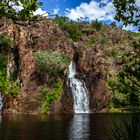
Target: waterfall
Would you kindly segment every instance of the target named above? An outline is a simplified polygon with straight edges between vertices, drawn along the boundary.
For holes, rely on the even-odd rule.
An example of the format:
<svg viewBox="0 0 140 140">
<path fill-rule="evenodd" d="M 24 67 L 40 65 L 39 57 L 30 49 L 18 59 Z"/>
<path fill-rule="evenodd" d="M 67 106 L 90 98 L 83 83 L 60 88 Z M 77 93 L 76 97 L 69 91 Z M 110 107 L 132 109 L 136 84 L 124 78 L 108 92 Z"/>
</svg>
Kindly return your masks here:
<svg viewBox="0 0 140 140">
<path fill-rule="evenodd" d="M 74 61 L 75 60 L 72 60 L 69 66 L 68 73 L 68 78 L 67 85 L 71 87 L 71 89 L 73 97 L 73 108 L 75 113 L 88 113 L 89 111 L 89 101 L 88 92 L 85 84 L 83 80 L 80 80 L 75 77 L 76 73 L 76 65 Z"/>
<path fill-rule="evenodd" d="M 1 93 L 0 94 L 0 115 L 2 110 L 3 104 L 3 97 Z"/>
</svg>

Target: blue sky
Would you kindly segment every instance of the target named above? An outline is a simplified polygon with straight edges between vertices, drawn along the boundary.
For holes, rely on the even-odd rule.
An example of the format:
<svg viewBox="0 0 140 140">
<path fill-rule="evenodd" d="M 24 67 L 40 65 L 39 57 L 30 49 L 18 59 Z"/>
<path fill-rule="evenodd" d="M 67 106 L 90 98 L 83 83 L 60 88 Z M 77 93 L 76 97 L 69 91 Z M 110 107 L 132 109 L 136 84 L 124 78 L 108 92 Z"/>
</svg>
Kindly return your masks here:
<svg viewBox="0 0 140 140">
<path fill-rule="evenodd" d="M 67 9 L 74 9 L 78 7 L 83 3 L 90 4 L 90 2 L 93 2 L 101 4 L 99 5 L 101 6 L 106 4 L 112 1 L 113 0 L 39 0 L 37 1 L 43 2 L 43 6 L 41 8 L 42 10 L 47 11 L 52 14 L 55 12 L 53 11 L 57 9 L 58 11 L 57 15 L 58 14 L 62 16 L 65 16 L 66 15 L 65 11 L 66 13 Z"/>
<path fill-rule="evenodd" d="M 37 14 L 41 14 L 46 11 L 51 14 L 57 14 L 62 16 L 66 16 L 73 20 L 77 20 L 77 19 L 82 17 L 83 18 L 87 19 L 91 21 L 97 19 L 102 22 L 104 23 L 108 23 L 115 22 L 114 18 L 115 12 L 115 8 L 113 5 L 112 0 L 39 0 L 37 1 L 43 2 L 43 6 L 40 7 L 36 13 Z M 137 31 L 137 28 L 129 25 L 130 26 L 124 27 L 126 26 L 122 27 L 127 30 L 136 31 Z M 140 6 L 140 0 L 136 0 L 138 6 Z M 122 25 L 120 24 L 116 23 L 119 25 Z"/>
<path fill-rule="evenodd" d="M 49 13 L 53 14 L 55 9 L 59 9 L 58 12 L 59 15 L 64 16 L 65 14 L 65 12 L 67 8 L 71 9 L 76 7 L 80 5 L 83 1 L 83 3 L 88 3 L 91 1 L 89 0 L 38 0 L 42 2 L 43 2 L 43 6 L 41 7 L 43 10 L 47 10 Z"/>
</svg>

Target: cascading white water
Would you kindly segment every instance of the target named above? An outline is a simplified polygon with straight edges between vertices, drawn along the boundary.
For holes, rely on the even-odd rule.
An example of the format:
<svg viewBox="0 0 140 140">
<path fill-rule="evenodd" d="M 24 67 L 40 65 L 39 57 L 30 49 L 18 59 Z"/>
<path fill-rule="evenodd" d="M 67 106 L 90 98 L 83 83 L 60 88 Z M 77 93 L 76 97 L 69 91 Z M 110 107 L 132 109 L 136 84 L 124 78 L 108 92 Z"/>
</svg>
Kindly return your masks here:
<svg viewBox="0 0 140 140">
<path fill-rule="evenodd" d="M 74 112 L 77 113 L 89 113 L 89 101 L 88 92 L 86 87 L 84 81 L 80 80 L 75 77 L 76 73 L 76 65 L 74 61 L 75 60 L 72 60 L 69 66 L 68 73 L 68 83 L 67 81 L 68 86 L 70 86 L 72 91 L 73 99 L 73 104 Z"/>
</svg>

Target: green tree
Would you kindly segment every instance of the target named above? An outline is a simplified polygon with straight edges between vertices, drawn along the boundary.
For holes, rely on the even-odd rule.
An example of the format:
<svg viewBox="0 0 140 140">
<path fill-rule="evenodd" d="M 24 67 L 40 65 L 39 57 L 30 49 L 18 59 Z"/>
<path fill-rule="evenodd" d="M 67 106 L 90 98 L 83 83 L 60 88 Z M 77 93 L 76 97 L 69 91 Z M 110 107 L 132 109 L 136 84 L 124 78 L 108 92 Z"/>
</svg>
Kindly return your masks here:
<svg viewBox="0 0 140 140">
<path fill-rule="evenodd" d="M 57 17 L 53 20 L 58 24 L 59 24 L 59 26 L 61 29 L 62 30 L 68 33 L 69 37 L 74 41 L 77 42 L 75 41 L 79 41 L 80 37 L 82 36 L 82 32 L 80 28 L 79 30 L 79 25 L 80 23 L 73 21 L 71 21 L 66 17 L 55 16 Z"/>
<path fill-rule="evenodd" d="M 136 5 L 136 0 L 114 0 L 113 3 L 116 9 L 116 12 L 115 19 L 119 21 L 121 21 L 125 24 L 124 25 L 132 24 L 130 25 L 138 26 L 138 27 L 140 31 L 140 7 L 138 7 L 137 3 Z"/>
<path fill-rule="evenodd" d="M 92 26 L 93 27 L 99 31 L 101 29 L 102 25 L 102 23 L 101 23 L 96 19 L 94 22 L 93 20 L 91 24 Z"/>
<path fill-rule="evenodd" d="M 133 46 L 132 46 L 131 50 L 127 51 L 124 52 L 121 57 L 121 61 L 123 62 L 121 70 L 118 72 L 117 77 L 113 77 L 113 79 L 109 80 L 109 82 L 108 83 L 112 90 L 114 94 L 114 98 L 116 94 L 120 95 L 124 95 L 123 98 L 126 94 L 127 95 L 125 99 L 125 100 L 129 100 L 128 101 L 126 104 L 130 105 L 134 107 L 139 107 L 140 105 L 140 42 L 133 42 Z"/>
<path fill-rule="evenodd" d="M 2 95 L 6 95 L 10 93 L 15 94 L 17 94 L 19 91 L 20 89 L 17 85 L 16 87 L 15 81 L 8 80 L 6 76 L 6 69 L 7 59 L 7 55 L 4 53 L 0 53 L 0 94 Z"/>
<path fill-rule="evenodd" d="M 11 19 L 15 21 L 16 20 L 20 20 L 24 21 L 28 20 L 31 21 L 29 20 L 34 20 L 38 17 L 34 16 L 33 12 L 37 10 L 40 5 L 41 7 L 42 3 L 37 1 L 38 0 L 2 0 L 0 3 L 0 17 L 6 17 Z M 14 7 L 19 7 L 19 10 L 18 10 Z"/>
<path fill-rule="evenodd" d="M 15 94 L 17 94 L 19 92 L 20 88 L 16 85 L 15 81 L 11 80 L 8 80 L 7 77 L 6 72 L 7 74 L 7 69 L 8 49 L 12 43 L 11 39 L 5 36 L 1 35 L 0 36 L 0 95 L 3 95 L 1 96 L 6 95 L 10 93 Z"/>
</svg>

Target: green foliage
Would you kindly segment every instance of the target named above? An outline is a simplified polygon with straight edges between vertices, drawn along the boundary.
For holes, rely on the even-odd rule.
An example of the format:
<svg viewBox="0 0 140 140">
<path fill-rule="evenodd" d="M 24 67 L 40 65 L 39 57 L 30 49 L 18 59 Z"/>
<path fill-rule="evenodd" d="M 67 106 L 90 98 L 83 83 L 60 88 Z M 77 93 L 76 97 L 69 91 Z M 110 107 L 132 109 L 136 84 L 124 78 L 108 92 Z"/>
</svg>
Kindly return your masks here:
<svg viewBox="0 0 140 140">
<path fill-rule="evenodd" d="M 139 37 L 140 37 L 140 32 L 135 33 L 137 32 L 132 32 L 128 31 L 128 33 L 130 36 Z"/>
<path fill-rule="evenodd" d="M 79 40 L 82 35 L 82 31 L 79 29 L 78 22 L 70 21 L 69 20 L 67 17 L 61 17 L 57 16 L 54 20 L 55 22 L 59 24 L 59 26 L 61 29 L 62 30 L 68 33 L 69 37 L 74 41 L 79 41 Z"/>
<path fill-rule="evenodd" d="M 14 84 L 16 83 L 13 83 L 12 86 L 11 90 L 10 88 L 10 93 L 15 94 L 13 95 L 17 95 L 20 91 L 20 88 L 19 87 Z"/>
<path fill-rule="evenodd" d="M 5 36 L 1 34 L 0 37 L 0 51 L 6 51 L 7 52 L 9 47 L 11 47 L 13 43 L 12 44 L 12 40 L 8 37 Z"/>
<path fill-rule="evenodd" d="M 78 23 L 80 23 L 82 25 L 89 25 L 90 24 L 89 20 L 86 19 L 88 18 L 81 18 L 83 17 L 77 19 Z"/>
<path fill-rule="evenodd" d="M 33 12 L 37 10 L 40 5 L 41 7 L 42 3 L 37 1 L 38 0 L 2 0 L 0 4 L 0 17 L 5 17 L 9 18 L 13 20 L 20 20 L 25 21 L 27 20 L 32 21 L 30 20 L 35 20 L 37 17 L 33 15 Z M 17 7 L 15 6 L 20 6 L 21 10 L 17 11 L 14 7 Z"/>
<path fill-rule="evenodd" d="M 118 53 L 116 49 L 112 49 L 111 52 L 111 57 L 112 55 L 115 59 L 117 57 Z"/>
<path fill-rule="evenodd" d="M 97 20 L 96 20 L 91 23 L 92 27 L 96 29 L 98 32 L 102 27 L 102 23 L 101 23 Z"/>
<path fill-rule="evenodd" d="M 90 43 L 101 44 L 102 44 L 102 45 L 107 43 L 108 39 L 104 34 L 101 34 L 97 35 L 90 39 Z"/>
<path fill-rule="evenodd" d="M 47 86 L 44 86 L 42 90 L 40 95 L 36 97 L 36 99 L 44 102 L 43 107 L 43 111 L 47 112 L 48 109 L 52 102 L 58 99 L 60 96 L 63 90 L 63 80 L 60 79 L 62 75 L 65 75 L 62 72 L 64 71 L 66 63 L 70 61 L 70 58 L 63 54 L 58 53 L 51 50 L 44 50 L 46 51 L 35 52 L 34 55 L 39 71 L 39 73 L 44 73 L 44 75 L 47 74 L 47 79 L 45 83 L 47 83 Z M 42 77 L 45 78 L 45 77 L 46 76 Z M 49 79 L 48 77 L 49 74 Z"/>
<path fill-rule="evenodd" d="M 23 20 L 36 20 L 37 18 L 37 17 L 33 15 L 33 12 L 37 10 L 40 5 L 41 7 L 42 3 L 37 1 L 38 0 L 20 0 L 21 4 L 22 4 L 23 8 L 19 13 L 19 18 Z"/>
<path fill-rule="evenodd" d="M 20 91 L 19 87 L 17 87 L 14 81 L 11 81 L 7 80 L 6 75 L 6 73 L 4 69 L 0 69 L 0 93 L 3 93 L 1 94 L 6 95 L 10 93 L 11 94 L 15 94 L 19 93 L 19 89 Z"/>
<path fill-rule="evenodd" d="M 56 75 L 62 72 L 63 72 L 64 69 L 61 66 L 61 64 L 68 62 L 69 62 L 70 58 L 67 56 L 63 54 L 60 54 L 56 52 L 54 52 L 50 50 L 46 50 L 46 51 L 35 52 L 34 55 L 39 68 L 42 72 L 47 72 L 52 75 Z"/>
<path fill-rule="evenodd" d="M 131 24 L 135 26 L 138 26 L 139 30 L 140 28 L 140 7 L 136 6 L 135 2 L 137 1 L 133 0 L 114 0 L 113 2 L 116 9 L 116 13 L 115 18 L 116 20 L 121 21 L 126 25 Z"/>
<path fill-rule="evenodd" d="M 108 82 L 108 84 L 112 90 L 114 94 L 114 98 L 117 94 L 115 93 L 118 93 L 118 95 L 123 94 L 123 96 L 128 97 L 128 101 L 127 105 L 130 105 L 134 107 L 139 107 L 140 105 L 140 56 L 139 58 L 140 51 L 140 43 L 138 42 L 133 42 L 133 45 L 131 49 L 132 50 L 126 51 L 122 54 L 121 59 L 123 63 L 122 68 L 118 73 L 116 77 L 117 78 L 111 79 Z M 117 100 L 121 103 L 121 98 Z"/>
<path fill-rule="evenodd" d="M 2 70 L 6 71 L 7 58 L 7 55 L 3 53 L 0 53 L 0 70 Z"/>
<path fill-rule="evenodd" d="M 112 22 L 110 25 L 113 27 L 117 27 L 116 22 Z"/>
<path fill-rule="evenodd" d="M 57 100 L 60 96 L 63 90 L 63 81 L 57 80 L 59 81 L 56 81 L 51 89 L 49 88 L 44 88 L 41 92 L 41 93 L 37 98 L 37 100 L 43 100 L 44 102 L 43 107 L 43 111 L 47 112 L 48 109 L 50 105 L 51 105 L 53 101 Z"/>
<path fill-rule="evenodd" d="M 118 83 L 118 79 L 110 79 L 108 82 L 108 84 L 111 88 L 113 91 L 113 97 L 111 101 L 110 100 L 109 108 L 112 108 L 125 107 L 130 104 L 129 99 L 129 95 L 125 94 L 121 92 L 121 88 L 122 89 L 126 88 L 119 82 Z M 118 88 L 119 86 L 119 90 Z"/>
<path fill-rule="evenodd" d="M 20 91 L 19 87 L 17 87 L 14 81 L 11 81 L 7 80 L 6 74 L 7 70 L 7 65 L 8 53 L 7 55 L 8 51 L 8 47 L 10 47 L 12 43 L 11 39 L 2 35 L 0 35 L 0 93 L 3 93 L 1 94 L 6 95 L 10 93 L 11 94 L 15 94 L 19 93 L 19 89 Z"/>
</svg>

